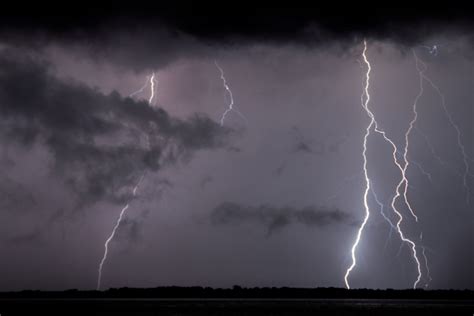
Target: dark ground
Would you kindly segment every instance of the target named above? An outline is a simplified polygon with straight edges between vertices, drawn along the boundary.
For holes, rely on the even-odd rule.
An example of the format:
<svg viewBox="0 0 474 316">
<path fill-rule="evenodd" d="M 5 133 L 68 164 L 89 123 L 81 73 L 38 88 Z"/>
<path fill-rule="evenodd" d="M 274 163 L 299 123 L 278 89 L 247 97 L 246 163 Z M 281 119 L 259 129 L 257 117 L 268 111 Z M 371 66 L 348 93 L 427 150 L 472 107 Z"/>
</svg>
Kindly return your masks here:
<svg viewBox="0 0 474 316">
<path fill-rule="evenodd" d="M 82 291 L 72 290 L 59 292 L 26 291 L 0 293 L 0 316 L 17 315 L 195 315 L 367 315 L 399 315 L 405 312 L 418 315 L 474 315 L 474 297 L 472 291 L 434 290 L 349 290 L 334 288 L 243 288 L 235 286 L 231 289 L 218 289 L 198 287 L 165 287 L 146 289 L 123 288 L 104 291 Z"/>
<path fill-rule="evenodd" d="M 408 300 L 348 299 L 301 299 L 208 299 L 79 299 L 1 299 L 0 304 L 1 315 L 118 315 L 243 315 L 383 315 L 400 315 L 405 312 L 418 315 L 474 315 L 474 302 L 458 300 L 453 301 L 435 300 Z"/>
</svg>

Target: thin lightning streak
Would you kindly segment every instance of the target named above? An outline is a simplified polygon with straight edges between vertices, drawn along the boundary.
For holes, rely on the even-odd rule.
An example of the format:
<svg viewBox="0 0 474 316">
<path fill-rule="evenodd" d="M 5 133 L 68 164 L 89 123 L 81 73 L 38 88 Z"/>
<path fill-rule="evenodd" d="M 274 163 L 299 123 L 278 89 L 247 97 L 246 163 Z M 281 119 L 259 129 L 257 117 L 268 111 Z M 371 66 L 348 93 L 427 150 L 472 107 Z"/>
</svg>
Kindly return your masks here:
<svg viewBox="0 0 474 316">
<path fill-rule="evenodd" d="M 389 225 L 390 226 L 390 230 L 384 245 L 384 250 L 386 250 L 390 239 L 391 239 L 393 230 L 396 230 L 396 227 L 390 219 L 385 213 L 384 211 L 385 207 L 383 203 L 381 202 L 376 194 L 376 193 L 372 186 L 371 190 L 374 198 L 374 199 L 379 206 L 380 208 L 380 212 L 382 216 Z"/>
<path fill-rule="evenodd" d="M 247 120 L 243 114 L 234 107 L 234 103 L 233 96 L 232 92 L 226 81 L 224 72 L 223 70 L 216 61 L 214 61 L 215 65 L 218 69 L 220 73 L 220 79 L 222 80 L 224 88 L 226 89 L 226 92 L 229 96 L 229 101 L 228 108 L 226 109 L 222 115 L 220 121 L 221 125 L 223 127 L 226 116 L 232 111 L 236 112 L 245 122 Z"/>
<path fill-rule="evenodd" d="M 455 174 L 462 179 L 463 175 L 463 174 L 458 171 L 452 164 L 450 164 L 441 158 L 441 157 L 437 152 L 433 145 L 430 141 L 427 135 L 425 134 L 415 127 L 417 133 L 421 135 L 424 139 L 425 143 L 430 150 L 433 156 L 439 164 Z M 470 172 L 466 176 L 473 178 L 474 174 Z M 474 160 L 468 157 L 468 159 L 474 161 Z"/>
<path fill-rule="evenodd" d="M 430 270 L 428 265 L 428 261 L 427 257 L 425 253 L 425 248 L 426 247 L 422 246 L 422 255 L 424 258 L 425 264 L 425 268 L 427 272 L 428 280 L 425 284 L 425 288 L 428 287 L 429 284 L 432 280 L 432 278 L 430 274 Z"/>
<path fill-rule="evenodd" d="M 392 208 L 399 218 L 396 225 L 397 231 L 402 241 L 409 244 L 411 247 L 414 259 L 417 265 L 418 275 L 417 279 L 414 284 L 415 289 L 421 277 L 421 272 L 420 263 L 417 254 L 415 242 L 405 237 L 400 226 L 403 220 L 403 216 L 396 208 L 395 203 L 400 195 L 400 187 L 404 184 L 406 179 L 405 175 L 406 169 L 406 163 L 403 167 L 398 161 L 397 156 L 398 149 L 394 142 L 388 137 L 384 131 L 379 128 L 377 122 L 373 113 L 368 106 L 370 99 L 369 89 L 370 79 L 371 65 L 366 56 L 367 44 L 364 39 L 364 49 L 362 55 L 367 68 L 365 84 L 363 93 L 361 97 L 362 105 L 367 114 L 371 120 L 366 129 L 363 144 L 363 153 L 362 153 L 364 161 L 363 166 L 366 183 L 366 188 L 364 194 L 364 199 L 365 217 L 358 231 L 356 239 L 351 250 L 352 263 L 346 271 L 344 278 L 347 289 L 350 289 L 348 278 L 351 272 L 356 265 L 356 261 L 355 252 L 360 241 L 362 233 L 370 216 L 370 209 L 368 203 L 368 194 L 371 189 L 371 182 L 368 175 L 367 164 L 367 158 L 366 154 L 367 150 L 367 140 L 373 127 L 375 132 L 379 133 L 392 147 L 393 162 L 401 172 L 402 178 L 397 188 L 391 204 Z M 412 212 L 413 217 L 417 220 L 416 215 Z M 406 150 L 409 147 L 405 146 Z M 408 186 L 407 181 L 405 185 Z"/>
<path fill-rule="evenodd" d="M 130 94 L 129 97 L 132 97 L 137 94 L 141 93 L 147 88 L 149 81 L 148 77 L 147 80 L 146 80 L 144 85 L 138 90 Z"/>
<path fill-rule="evenodd" d="M 416 132 L 422 136 L 426 144 L 430 150 L 433 156 L 437 160 L 440 165 L 446 166 L 447 165 L 447 161 L 446 163 L 437 152 L 435 148 L 431 142 L 430 141 L 427 135 L 420 130 L 420 129 L 415 127 Z"/>
<path fill-rule="evenodd" d="M 130 203 L 127 203 L 124 208 L 123 207 L 115 225 L 112 231 L 112 232 L 106 241 L 104 247 L 105 247 L 104 254 L 100 263 L 98 273 L 97 290 L 100 290 L 101 286 L 102 272 L 103 266 L 106 260 L 108 252 L 108 246 L 114 237 L 119 226 L 122 221 L 124 215 L 129 206 Z M 132 192 L 134 197 L 136 196 L 136 192 L 144 176 L 144 174 L 143 174 L 134 188 Z"/>
<path fill-rule="evenodd" d="M 468 184 L 467 179 L 470 173 L 470 169 L 469 158 L 466 152 L 465 147 L 462 141 L 462 134 L 460 129 L 458 125 L 454 121 L 451 114 L 448 110 L 446 106 L 444 94 L 440 90 L 438 86 L 423 72 L 425 71 L 420 71 L 417 66 L 421 80 L 426 80 L 439 96 L 441 100 L 441 106 L 448 121 L 452 127 L 455 131 L 457 136 L 457 144 L 462 156 L 464 165 L 463 181 L 463 185 L 466 193 L 466 201 L 468 205 L 470 201 L 470 189 Z M 420 63 L 424 66 L 425 70 L 427 68 L 425 63 L 414 53 L 414 55 L 417 65 Z"/>
<path fill-rule="evenodd" d="M 416 166 L 424 176 L 426 176 L 428 180 L 432 183 L 433 183 L 432 178 L 432 176 L 430 172 L 426 171 L 420 163 L 416 161 L 412 160 L 410 160 L 412 164 Z"/>
<path fill-rule="evenodd" d="M 376 193 L 372 186 L 371 191 L 374 198 L 374 199 L 379 206 L 380 208 L 380 212 L 382 216 L 392 229 L 396 229 L 396 227 L 393 223 L 387 216 L 384 211 L 384 204 L 381 202 L 376 194 Z"/>
<path fill-rule="evenodd" d="M 428 260 L 426 255 L 425 252 L 425 248 L 422 244 L 421 249 L 422 247 L 422 255 L 424 259 L 425 264 L 425 268 L 427 272 L 427 276 L 428 280 L 425 284 L 425 288 L 427 288 L 429 284 L 432 280 L 431 274 L 430 273 L 430 269 L 428 264 Z M 423 233 L 421 233 L 420 236 L 420 241 L 422 241 L 423 237 Z"/>
</svg>

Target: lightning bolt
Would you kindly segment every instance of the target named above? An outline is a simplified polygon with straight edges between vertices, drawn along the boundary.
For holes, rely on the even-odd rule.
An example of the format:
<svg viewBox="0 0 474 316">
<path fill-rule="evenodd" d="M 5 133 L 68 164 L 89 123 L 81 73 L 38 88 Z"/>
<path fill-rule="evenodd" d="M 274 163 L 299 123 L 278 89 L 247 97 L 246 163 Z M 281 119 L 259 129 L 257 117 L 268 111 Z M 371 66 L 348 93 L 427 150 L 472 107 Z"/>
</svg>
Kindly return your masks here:
<svg viewBox="0 0 474 316">
<path fill-rule="evenodd" d="M 111 233 L 107 239 L 104 245 L 104 253 L 99 265 L 98 274 L 97 285 L 96 289 L 100 290 L 101 286 L 102 274 L 103 266 L 107 258 L 108 252 L 108 248 L 109 244 L 113 239 L 122 221 L 123 217 L 128 209 L 130 202 L 128 202 L 121 210 L 121 211 L 114 227 Z M 155 96 L 155 83 L 157 83 L 155 79 L 155 73 L 153 72 L 147 79 L 144 86 L 143 86 L 138 90 L 129 95 L 131 97 L 134 95 L 141 93 L 150 85 L 150 94 L 148 102 L 151 105 Z M 132 199 L 136 197 L 137 191 L 142 181 L 146 174 L 146 172 L 144 172 L 135 186 L 132 191 Z M 149 139 L 147 136 L 147 146 L 149 149 Z"/>
<path fill-rule="evenodd" d="M 226 91 L 226 93 L 229 97 L 229 103 L 226 110 L 224 112 L 221 117 L 220 122 L 221 126 L 223 126 L 227 115 L 231 112 L 233 111 L 237 113 L 244 121 L 248 121 L 245 117 L 239 110 L 235 108 L 234 104 L 233 95 L 231 90 L 227 83 L 223 69 L 221 68 L 217 62 L 218 61 L 214 61 L 215 66 L 216 66 L 220 73 L 220 78 Z"/>
<path fill-rule="evenodd" d="M 392 199 L 391 207 L 398 217 L 398 220 L 395 226 L 399 235 L 401 240 L 411 246 L 412 254 L 417 266 L 418 276 L 413 286 L 415 289 L 421 277 L 421 272 L 420 263 L 417 255 L 416 246 L 414 242 L 405 236 L 401 228 L 401 224 L 403 221 L 403 217 L 396 207 L 395 203 L 400 195 L 400 189 L 404 184 L 408 188 L 408 181 L 406 177 L 407 160 L 406 153 L 409 145 L 405 144 L 405 153 L 404 158 L 405 164 L 403 165 L 398 161 L 397 156 L 398 149 L 394 142 L 390 139 L 382 129 L 380 129 L 373 113 L 369 108 L 370 96 L 369 92 L 371 65 L 366 55 L 367 49 L 367 44 L 364 39 L 364 48 L 362 56 L 367 68 L 365 76 L 365 82 L 361 98 L 362 106 L 370 119 L 370 122 L 366 129 L 363 141 L 363 167 L 366 185 L 363 198 L 364 202 L 365 215 L 361 225 L 358 230 L 355 240 L 351 249 L 351 253 L 352 263 L 346 271 L 344 278 L 346 287 L 350 290 L 350 287 L 348 279 L 357 262 L 355 254 L 363 232 L 368 220 L 370 216 L 370 209 L 368 201 L 368 193 L 372 190 L 370 178 L 368 174 L 367 143 L 372 129 L 383 137 L 385 141 L 389 143 L 393 149 L 392 153 L 393 161 L 400 171 L 402 176 L 400 181 L 396 189 L 396 193 Z M 404 199 L 411 213 L 416 221 L 418 219 L 410 205 L 407 198 Z M 415 110 L 415 117 L 410 124 L 416 120 L 416 107 Z M 408 190 L 405 188 L 404 193 Z M 407 131 L 406 135 L 410 133 Z M 406 197 L 406 193 L 403 195 Z"/>
<path fill-rule="evenodd" d="M 150 87 L 150 95 L 148 101 L 149 104 L 154 104 L 152 103 L 155 96 L 155 84 L 159 83 L 158 82 L 155 78 L 155 74 L 154 71 L 151 75 L 147 76 L 147 78 L 144 85 L 138 90 L 130 94 L 129 97 L 132 97 L 138 94 L 141 94 L 149 85 Z"/>
<path fill-rule="evenodd" d="M 409 147 L 409 138 L 412 131 L 417 120 L 418 116 L 417 106 L 419 100 L 423 94 L 424 90 L 423 85 L 423 74 L 426 70 L 426 66 L 422 63 L 423 69 L 421 69 L 417 58 L 416 60 L 416 68 L 419 73 L 419 92 L 416 96 L 413 105 L 412 109 L 414 114 L 412 119 L 409 124 L 409 126 L 405 134 L 405 144 L 403 154 L 404 166 L 402 170 L 402 178 L 398 185 L 396 189 L 397 194 L 394 198 L 395 202 L 398 197 L 398 191 L 403 185 L 403 196 L 405 203 L 411 214 L 412 214 L 416 221 L 418 221 L 418 217 L 416 216 L 410 203 L 408 199 L 408 189 L 409 185 L 407 176 L 406 175 L 409 165 L 408 155 Z M 414 57 L 416 55 L 413 49 L 413 51 Z"/>
<path fill-rule="evenodd" d="M 417 60 L 416 67 L 419 73 L 419 85 L 420 87 L 419 92 L 415 98 L 412 109 L 413 111 L 413 117 L 405 134 L 405 144 L 403 154 L 404 165 L 401 171 L 402 176 L 395 190 L 395 194 L 392 199 L 391 206 L 393 210 L 399 218 L 396 225 L 401 240 L 409 245 L 412 252 L 412 256 L 416 263 L 418 275 L 413 285 L 414 290 L 420 281 L 422 276 L 421 267 L 416 248 L 415 242 L 405 236 L 401 228 L 401 224 L 403 221 L 403 216 L 397 208 L 396 203 L 399 197 L 403 196 L 405 204 L 416 221 L 418 221 L 418 217 L 416 216 L 408 199 L 408 191 L 409 183 L 406 174 L 410 163 L 408 159 L 409 143 L 409 138 L 418 117 L 417 105 L 419 100 L 423 94 L 424 90 L 423 85 L 423 75 L 427 68 L 422 64 L 423 68 L 421 70 L 420 65 Z M 403 186 L 403 193 L 399 192 Z M 397 165 L 400 170 L 400 165 L 398 162 Z M 412 53 L 416 56 L 414 49 Z M 394 159 L 396 159 L 395 155 L 394 151 Z"/>
<path fill-rule="evenodd" d="M 364 49 L 362 54 L 364 61 L 367 66 L 366 78 L 365 82 L 364 91 L 361 97 L 362 105 L 365 110 L 370 118 L 370 122 L 366 129 L 363 141 L 363 150 L 362 154 L 363 158 L 363 167 L 364 175 L 366 186 L 363 199 L 364 201 L 365 215 L 362 223 L 357 233 L 356 239 L 351 249 L 352 264 L 348 268 L 344 277 L 345 283 L 347 288 L 350 289 L 348 279 L 351 272 L 356 265 L 357 261 L 356 260 L 355 252 L 360 241 L 362 233 L 367 222 L 370 216 L 370 211 L 368 201 L 368 194 L 371 189 L 371 185 L 370 179 L 368 175 L 367 162 L 367 140 L 371 133 L 371 130 L 375 123 L 374 115 L 372 113 L 368 108 L 368 104 L 370 100 L 370 95 L 368 91 L 369 87 L 370 74 L 371 70 L 371 66 L 366 56 L 367 46 L 365 39 L 364 41 Z"/>
<path fill-rule="evenodd" d="M 105 248 L 103 256 L 100 263 L 98 271 L 97 290 L 100 290 L 101 286 L 102 272 L 103 266 L 107 258 L 108 252 L 108 246 L 114 237 L 118 228 L 119 227 L 125 213 L 128 208 L 130 203 L 127 203 L 122 209 L 114 227 L 110 235 L 106 241 L 104 247 Z M 134 188 L 132 192 L 134 197 L 136 196 L 136 192 L 145 174 L 143 174 Z"/>
<path fill-rule="evenodd" d="M 150 78 L 150 96 L 148 102 L 151 105 L 153 101 L 155 93 L 155 73 L 153 72 Z"/>
<path fill-rule="evenodd" d="M 434 146 L 429 139 L 427 135 L 420 130 L 420 129 L 415 127 L 416 132 L 423 137 L 425 143 L 429 149 L 432 155 L 440 165 L 444 166 L 448 166 L 448 163 L 442 159 L 440 155 L 437 152 Z"/>
</svg>

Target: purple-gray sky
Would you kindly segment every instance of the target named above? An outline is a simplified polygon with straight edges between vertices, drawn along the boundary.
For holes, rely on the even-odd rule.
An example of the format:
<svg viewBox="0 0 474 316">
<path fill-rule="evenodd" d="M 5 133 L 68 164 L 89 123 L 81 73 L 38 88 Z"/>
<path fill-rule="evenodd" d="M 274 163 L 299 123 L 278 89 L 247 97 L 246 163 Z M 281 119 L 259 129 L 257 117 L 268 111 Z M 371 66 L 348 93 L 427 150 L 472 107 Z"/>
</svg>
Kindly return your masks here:
<svg viewBox="0 0 474 316">
<path fill-rule="evenodd" d="M 351 263 L 350 251 L 364 214 L 363 137 L 369 120 L 360 103 L 366 69 L 362 59 L 363 37 L 368 39 L 367 56 L 371 64 L 370 105 L 380 125 L 401 149 L 404 145 L 404 134 L 412 117 L 412 106 L 420 87 L 413 51 L 428 65 L 426 73 L 444 95 L 446 107 L 460 131 L 470 170 L 466 178 L 471 201 L 468 205 L 463 180 L 465 168 L 456 133 L 443 110 L 439 95 L 425 81 L 424 92 L 418 103 L 418 119 L 410 139 L 409 197 L 420 220 L 416 223 L 401 202 L 399 207 L 406 219 L 402 226 L 408 237 L 425 249 L 432 279 L 427 288 L 474 288 L 474 214 L 474 152 L 473 105 L 474 43 L 461 26 L 437 27 L 438 32 L 420 32 L 408 39 L 404 28 L 384 29 L 387 34 L 361 31 L 334 34 L 311 24 L 296 35 L 246 37 L 246 33 L 227 37 L 218 33 L 182 32 L 171 22 L 129 25 L 103 24 L 93 36 L 89 30 L 60 32 L 45 26 L 43 31 L 3 24 L 0 41 L 0 170 L 0 290 L 95 288 L 98 267 L 106 241 L 124 204 L 131 203 L 110 247 L 102 278 L 103 287 L 179 285 L 227 286 L 344 286 L 344 273 Z M 356 252 L 358 262 L 350 277 L 352 287 L 391 288 L 411 288 L 417 272 L 408 246 L 402 246 L 397 233 L 386 223 L 374 198 L 369 198 L 371 215 Z M 390 219 L 396 219 L 389 205 L 400 176 L 391 159 L 391 148 L 374 133 L 368 140 L 368 168 L 375 190 Z M 222 128 L 219 121 L 229 102 L 215 60 L 223 69 L 237 108 L 247 120 L 230 111 Z M 130 94 L 140 88 L 153 71 L 157 79 L 155 103 L 148 105 L 149 89 L 129 99 Z M 135 197 L 132 188 L 145 171 L 146 175 Z M 422 256 L 422 287 L 429 281 Z M 428 48 L 438 45 L 436 54 Z"/>
</svg>

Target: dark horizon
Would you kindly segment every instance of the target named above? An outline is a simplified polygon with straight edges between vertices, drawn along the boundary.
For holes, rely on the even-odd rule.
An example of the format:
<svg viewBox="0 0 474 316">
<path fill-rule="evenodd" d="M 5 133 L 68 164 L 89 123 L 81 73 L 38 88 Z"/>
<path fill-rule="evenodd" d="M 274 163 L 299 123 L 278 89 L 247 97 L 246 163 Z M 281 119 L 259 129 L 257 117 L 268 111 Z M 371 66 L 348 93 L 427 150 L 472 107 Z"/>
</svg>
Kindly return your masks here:
<svg viewBox="0 0 474 316">
<path fill-rule="evenodd" d="M 83 290 L 71 289 L 59 291 L 26 290 L 11 292 L 0 292 L 0 299 L 53 299 L 57 298 L 68 299 L 80 298 L 85 299 L 98 299 L 115 298 L 119 299 L 134 298 L 160 298 L 164 299 L 183 298 L 195 299 L 204 298 L 220 298 L 224 299 L 241 298 L 268 299 L 272 298 L 303 299 L 342 299 L 346 298 L 355 299 L 387 299 L 440 300 L 467 300 L 474 304 L 474 291 L 466 289 L 460 290 L 456 289 L 438 290 L 414 289 L 352 289 L 329 287 L 298 288 L 286 287 L 244 287 L 236 285 L 228 288 L 218 288 L 198 286 L 161 286 L 146 288 L 135 288 L 131 287 L 111 288 L 104 290 Z"/>
</svg>

